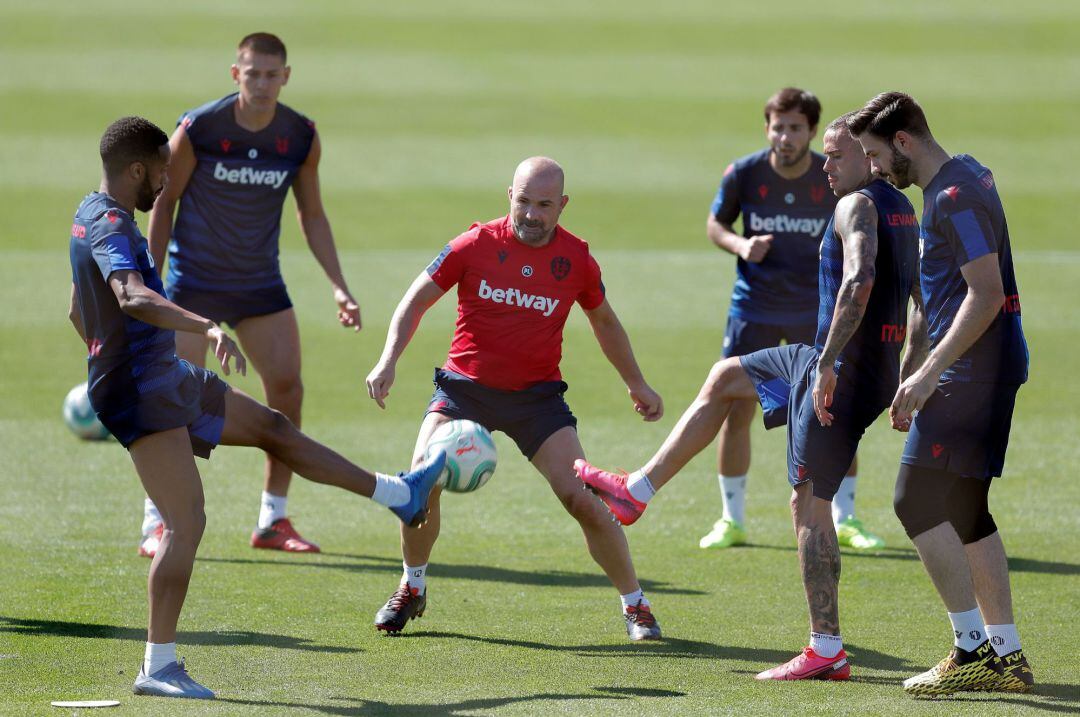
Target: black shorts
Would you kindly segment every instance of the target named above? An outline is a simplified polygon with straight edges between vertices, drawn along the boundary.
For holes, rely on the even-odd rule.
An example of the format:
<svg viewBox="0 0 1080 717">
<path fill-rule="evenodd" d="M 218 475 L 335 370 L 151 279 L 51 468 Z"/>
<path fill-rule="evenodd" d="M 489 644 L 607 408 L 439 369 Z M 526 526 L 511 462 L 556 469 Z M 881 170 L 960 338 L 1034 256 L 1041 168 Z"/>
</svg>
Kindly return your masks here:
<svg viewBox="0 0 1080 717">
<path fill-rule="evenodd" d="M 910 465 L 936 469 L 959 475 L 981 478 L 1001 476 L 1007 447 L 1018 385 L 947 381 L 940 384 L 913 420 L 900 462 Z"/>
<path fill-rule="evenodd" d="M 834 417 L 832 426 L 821 426 L 814 411 L 812 392 L 818 359 L 817 350 L 807 345 L 795 344 L 764 349 L 739 358 L 741 365 L 751 379 L 759 396 L 766 428 L 773 428 L 787 423 L 788 429 L 788 477 L 792 487 L 811 480 L 813 495 L 824 500 L 832 500 L 849 468 L 865 430 L 888 405 L 888 400 L 857 396 L 849 373 L 854 368 L 841 365 L 830 411 Z"/>
<path fill-rule="evenodd" d="M 187 289 L 171 286 L 166 289 L 169 300 L 187 310 L 209 319 L 218 324 L 227 324 L 233 328 L 244 319 L 276 313 L 292 308 L 292 303 L 284 284 L 260 289 L 240 291 L 209 291 L 197 289 Z"/>
<path fill-rule="evenodd" d="M 547 438 L 566 426 L 576 428 L 577 422 L 563 398 L 568 386 L 562 381 L 543 382 L 519 391 L 509 391 L 487 387 L 465 376 L 439 367 L 434 373 L 435 390 L 425 413 L 438 413 L 454 419 L 465 419 L 474 421 L 493 431 L 502 431 L 512 439 L 526 458 L 531 460 Z"/>
<path fill-rule="evenodd" d="M 814 345 L 816 333 L 816 322 L 804 324 L 767 324 L 751 321 L 729 314 L 725 334 L 723 348 L 723 357 L 742 356 L 760 350 L 780 345 L 784 341 L 787 345 L 798 344 Z"/>
<path fill-rule="evenodd" d="M 211 371 L 197 367 L 183 360 L 178 360 L 177 374 L 181 379 L 171 386 L 133 397 L 133 402 L 123 406 L 107 408 L 97 413 L 99 420 L 125 448 L 144 436 L 184 426 L 188 429 L 194 455 L 207 459 L 220 440 L 225 420 L 225 396 L 230 387 Z"/>
</svg>

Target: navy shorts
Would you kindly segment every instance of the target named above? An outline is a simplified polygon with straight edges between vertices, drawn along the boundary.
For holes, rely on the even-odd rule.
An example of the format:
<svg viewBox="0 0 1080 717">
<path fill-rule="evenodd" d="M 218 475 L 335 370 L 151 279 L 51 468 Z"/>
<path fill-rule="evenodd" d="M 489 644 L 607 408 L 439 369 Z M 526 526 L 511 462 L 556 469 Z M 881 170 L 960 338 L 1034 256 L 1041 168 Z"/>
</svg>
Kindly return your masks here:
<svg viewBox="0 0 1080 717">
<path fill-rule="evenodd" d="M 185 289 L 173 286 L 166 288 L 169 300 L 187 310 L 209 319 L 218 324 L 227 324 L 233 328 L 244 319 L 276 313 L 292 308 L 292 303 L 284 284 L 277 286 L 247 291 L 208 291 L 196 289 Z"/>
<path fill-rule="evenodd" d="M 751 321 L 729 314 L 723 344 L 723 357 L 742 356 L 764 349 L 781 345 L 782 341 L 789 345 L 800 344 L 813 345 L 816 337 L 816 322 L 801 324 L 767 324 Z"/>
<path fill-rule="evenodd" d="M 789 482 L 794 486 L 811 480 L 814 496 L 831 502 L 849 468 L 865 430 L 889 404 L 884 399 L 868 400 L 866 396 L 856 397 L 851 378 L 845 375 L 845 367 L 839 365 L 837 385 L 830 411 L 834 417 L 833 425 L 826 427 L 821 426 L 814 412 L 812 393 L 818 359 L 816 348 L 801 344 L 791 344 L 762 350 L 740 357 L 740 363 L 752 380 L 759 397 L 766 429 L 788 424 L 787 446 Z"/>
<path fill-rule="evenodd" d="M 434 374 L 435 391 L 425 413 L 438 413 L 454 419 L 465 419 L 474 421 L 493 431 L 501 431 L 511 438 L 525 457 L 531 460 L 546 439 L 564 427 L 576 428 L 577 422 L 563 398 L 568 386 L 562 381 L 543 382 L 519 391 L 509 391 L 487 387 L 465 376 L 439 367 Z"/>
<path fill-rule="evenodd" d="M 901 460 L 905 464 L 937 469 L 960 475 L 980 478 L 1001 477 L 1007 448 L 1018 385 L 945 381 L 940 383 L 912 423 Z"/>
<path fill-rule="evenodd" d="M 144 436 L 184 426 L 188 428 L 194 455 L 207 459 L 220 441 L 225 419 L 225 396 L 230 387 L 211 371 L 197 367 L 183 360 L 178 360 L 177 372 L 183 376 L 175 385 L 137 396 L 135 404 L 96 412 L 99 420 L 125 448 Z"/>
</svg>

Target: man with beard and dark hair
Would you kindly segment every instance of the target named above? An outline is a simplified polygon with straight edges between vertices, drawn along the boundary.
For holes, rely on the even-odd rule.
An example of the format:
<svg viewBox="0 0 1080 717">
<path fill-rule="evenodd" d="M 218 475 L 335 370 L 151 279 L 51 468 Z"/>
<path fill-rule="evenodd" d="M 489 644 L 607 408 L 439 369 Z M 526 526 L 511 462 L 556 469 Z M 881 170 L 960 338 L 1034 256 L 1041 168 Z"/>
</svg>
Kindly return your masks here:
<svg viewBox="0 0 1080 717">
<path fill-rule="evenodd" d="M 898 91 L 878 95 L 848 121 L 877 174 L 898 187 L 920 186 L 924 200 L 920 254 L 920 266 L 924 311 L 910 322 L 912 331 L 928 335 L 929 353 L 905 372 L 889 411 L 894 429 L 908 432 L 894 495 L 895 509 L 947 609 L 955 638 L 952 652 L 933 668 L 904 682 L 904 689 L 915 696 L 937 696 L 963 690 L 1032 691 L 1034 682 L 1014 622 L 1006 553 L 987 503 L 992 478 L 1001 477 L 1017 391 L 1028 375 L 1028 358 L 1006 219 L 992 172 L 968 155 L 950 156 L 932 136 L 922 109 L 912 97 Z"/>
<path fill-rule="evenodd" d="M 370 397 L 382 408 L 395 379 L 396 366 L 425 312 L 449 290 L 457 286 L 457 325 L 445 364 L 434 372 L 435 389 L 415 443 L 413 462 L 420 462 L 433 431 L 450 420 L 467 419 L 507 434 L 545 479 L 567 512 L 578 522 L 591 555 L 620 594 L 626 629 L 631 640 L 660 639 L 661 631 L 635 573 L 626 538 L 600 501 L 583 490 L 573 471 L 574 461 L 585 457 L 576 429 L 577 421 L 563 397 L 568 387 L 560 375 L 563 329 L 575 303 L 582 307 L 604 354 L 621 376 L 636 410 L 647 422 L 663 416 L 662 398 L 645 382 L 619 318 L 606 299 L 600 268 L 586 244 L 557 223 L 570 197 L 564 194 L 564 171 L 548 157 L 532 157 L 519 164 L 509 190 L 509 214 L 489 222 L 475 225 L 450 242 L 410 286 L 393 315 L 382 355 L 366 379 Z M 422 529 L 402 528 L 401 536 L 404 570 L 399 586 L 375 616 L 375 627 L 388 633 L 399 633 L 409 620 L 422 615 L 427 605 L 426 570 L 440 527 L 440 489 L 433 491 L 428 522 Z"/>
<path fill-rule="evenodd" d="M 145 491 L 159 507 L 165 524 L 149 575 L 149 629 L 143 662 L 134 684 L 134 694 L 209 699 L 215 694 L 192 679 L 176 656 L 177 625 L 205 524 L 202 483 L 193 457 L 207 458 L 217 444 L 257 446 L 309 480 L 340 487 L 389 507 L 402 521 L 417 526 L 424 520 L 428 495 L 446 462 L 442 452 L 402 477 L 370 473 L 301 433 L 286 417 L 230 387 L 210 371 L 176 358 L 175 332 L 189 332 L 206 338 L 226 375 L 232 363 L 244 375 L 247 363 L 232 339 L 213 322 L 168 301 L 147 244 L 134 220 L 134 210 L 149 211 L 166 184 L 170 154 L 167 136 L 149 120 L 127 116 L 111 124 L 99 144 L 104 174 L 99 190 L 84 198 L 73 219 L 69 248 L 73 282 L 69 318 L 90 351 L 87 359 L 89 398 L 99 420 L 129 452 Z"/>
<path fill-rule="evenodd" d="M 765 131 L 770 147 L 728 164 L 707 220 L 707 236 L 716 246 L 739 257 L 723 347 L 723 357 L 740 356 L 781 344 L 813 344 L 818 308 L 817 283 L 818 248 L 826 225 L 836 205 L 836 199 L 828 189 L 823 156 L 809 149 L 820 118 L 821 102 L 809 91 L 790 87 L 776 92 L 764 106 Z M 745 494 L 751 455 L 750 428 L 756 410 L 754 401 L 736 401 L 718 436 L 718 474 L 723 502 L 723 515 L 699 542 L 701 548 L 725 548 L 746 543 Z M 855 516 L 856 462 L 852 463 L 833 504 L 833 518 L 841 545 L 861 550 L 882 548 L 883 540 L 867 531 Z M 743 219 L 741 235 L 732 226 L 741 213 Z"/>
<path fill-rule="evenodd" d="M 638 470 L 628 475 L 601 470 L 580 461 L 574 466 L 583 482 L 597 493 L 624 525 L 638 520 L 650 497 L 711 442 L 738 400 L 757 400 L 762 404 L 766 428 L 788 425 L 788 478 L 793 488 L 791 506 L 810 621 L 810 644 L 788 662 L 757 674 L 759 680 L 849 679 L 850 669 L 840 633 L 839 608 L 840 556 L 831 505 L 865 431 L 888 406 L 899 382 L 908 297 L 917 296 L 918 228 L 914 209 L 901 192 L 871 176 L 869 162 L 847 129 L 844 116 L 830 123 L 823 136 L 829 186 L 839 200 L 822 240 L 818 273 L 819 303 L 816 338 L 812 345 L 794 344 L 773 347 L 717 362 L 694 401 L 655 455 Z M 909 344 L 906 356 L 918 356 L 918 349 Z"/>
</svg>

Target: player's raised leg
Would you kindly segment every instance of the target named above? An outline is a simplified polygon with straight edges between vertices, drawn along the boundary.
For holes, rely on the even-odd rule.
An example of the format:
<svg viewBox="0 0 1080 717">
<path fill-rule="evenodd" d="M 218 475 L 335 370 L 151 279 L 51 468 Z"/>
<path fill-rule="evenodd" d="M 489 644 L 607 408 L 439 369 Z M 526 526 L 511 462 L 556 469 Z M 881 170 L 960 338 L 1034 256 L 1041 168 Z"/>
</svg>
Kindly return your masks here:
<svg viewBox="0 0 1080 717">
<path fill-rule="evenodd" d="M 301 376 L 301 348 L 299 331 L 294 309 L 290 308 L 279 312 L 244 319 L 237 324 L 236 332 L 245 353 L 259 375 L 262 382 L 268 406 L 282 413 L 300 428 L 303 391 Z M 291 552 L 319 552 L 319 546 L 302 538 L 296 531 L 287 515 L 287 496 L 292 474 L 288 466 L 267 454 L 265 479 L 257 525 L 251 536 L 251 545 L 256 548 L 275 549 Z"/>
<path fill-rule="evenodd" d="M 401 544 L 403 560 L 403 574 L 398 587 L 376 614 L 374 624 L 377 629 L 392 634 L 400 632 L 409 620 L 423 616 L 427 603 L 426 572 L 433 547 L 438 537 L 441 523 L 441 487 L 437 485 L 432 489 L 428 502 L 427 519 L 423 525 L 415 527 L 402 523 L 401 528 Z M 414 468 L 422 463 L 428 442 L 436 429 L 451 418 L 436 412 L 429 412 L 422 422 L 414 449 L 412 464 Z"/>
<path fill-rule="evenodd" d="M 203 488 L 192 454 L 188 430 L 182 427 L 144 436 L 130 445 L 129 452 L 146 493 L 156 504 L 166 525 L 150 569 L 148 578 L 149 624 L 144 661 L 133 688 L 136 694 L 212 699 L 215 693 L 193 681 L 176 657 L 176 633 L 178 620 L 186 595 L 196 553 L 205 525 Z"/>
<path fill-rule="evenodd" d="M 220 444 L 258 447 L 290 467 L 294 472 L 311 481 L 335 486 L 372 499 L 388 508 L 407 524 L 420 524 L 425 518 L 428 495 L 441 473 L 445 455 L 436 456 L 404 476 L 392 476 L 368 471 L 354 464 L 336 452 L 301 432 L 280 412 L 270 409 L 238 390 L 230 389 L 225 395 L 225 415 L 220 437 Z"/>
<path fill-rule="evenodd" d="M 721 360 L 714 365 L 694 402 L 685 411 L 660 448 L 641 469 L 628 475 L 614 473 L 598 469 L 581 460 L 575 463 L 576 474 L 590 489 L 594 490 L 623 525 L 630 525 L 640 517 L 649 499 L 695 456 L 711 444 L 737 401 L 753 400 L 757 395 L 754 385 L 738 357 Z"/>
<path fill-rule="evenodd" d="M 579 481 L 572 466 L 584 459 L 584 453 L 575 428 L 563 427 L 547 438 L 530 460 L 548 481 L 553 491 L 566 510 L 580 525 L 590 554 L 619 592 L 628 634 L 632 640 L 660 639 L 661 631 L 638 581 L 625 536 L 620 526 L 613 522 L 607 510 L 592 496 L 581 490 Z"/>
</svg>

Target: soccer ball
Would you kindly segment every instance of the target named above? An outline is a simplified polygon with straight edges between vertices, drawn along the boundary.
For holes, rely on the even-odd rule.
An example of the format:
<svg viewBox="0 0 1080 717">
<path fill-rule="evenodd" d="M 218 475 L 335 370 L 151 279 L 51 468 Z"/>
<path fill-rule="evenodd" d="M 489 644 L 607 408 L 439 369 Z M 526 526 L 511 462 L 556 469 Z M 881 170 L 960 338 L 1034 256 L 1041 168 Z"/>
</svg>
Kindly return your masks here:
<svg viewBox="0 0 1080 717">
<path fill-rule="evenodd" d="M 495 469 L 497 460 L 496 449 L 490 432 L 480 424 L 467 420 L 453 420 L 439 426 L 429 440 L 426 451 L 426 458 L 440 448 L 446 452 L 446 465 L 439 482 L 445 489 L 454 492 L 471 492 L 483 486 L 491 477 Z"/>
<path fill-rule="evenodd" d="M 77 436 L 85 440 L 103 440 L 109 437 L 109 432 L 99 421 L 90 403 L 88 395 L 88 385 L 84 382 L 71 389 L 65 398 L 63 405 L 63 418 L 68 428 Z"/>
</svg>

